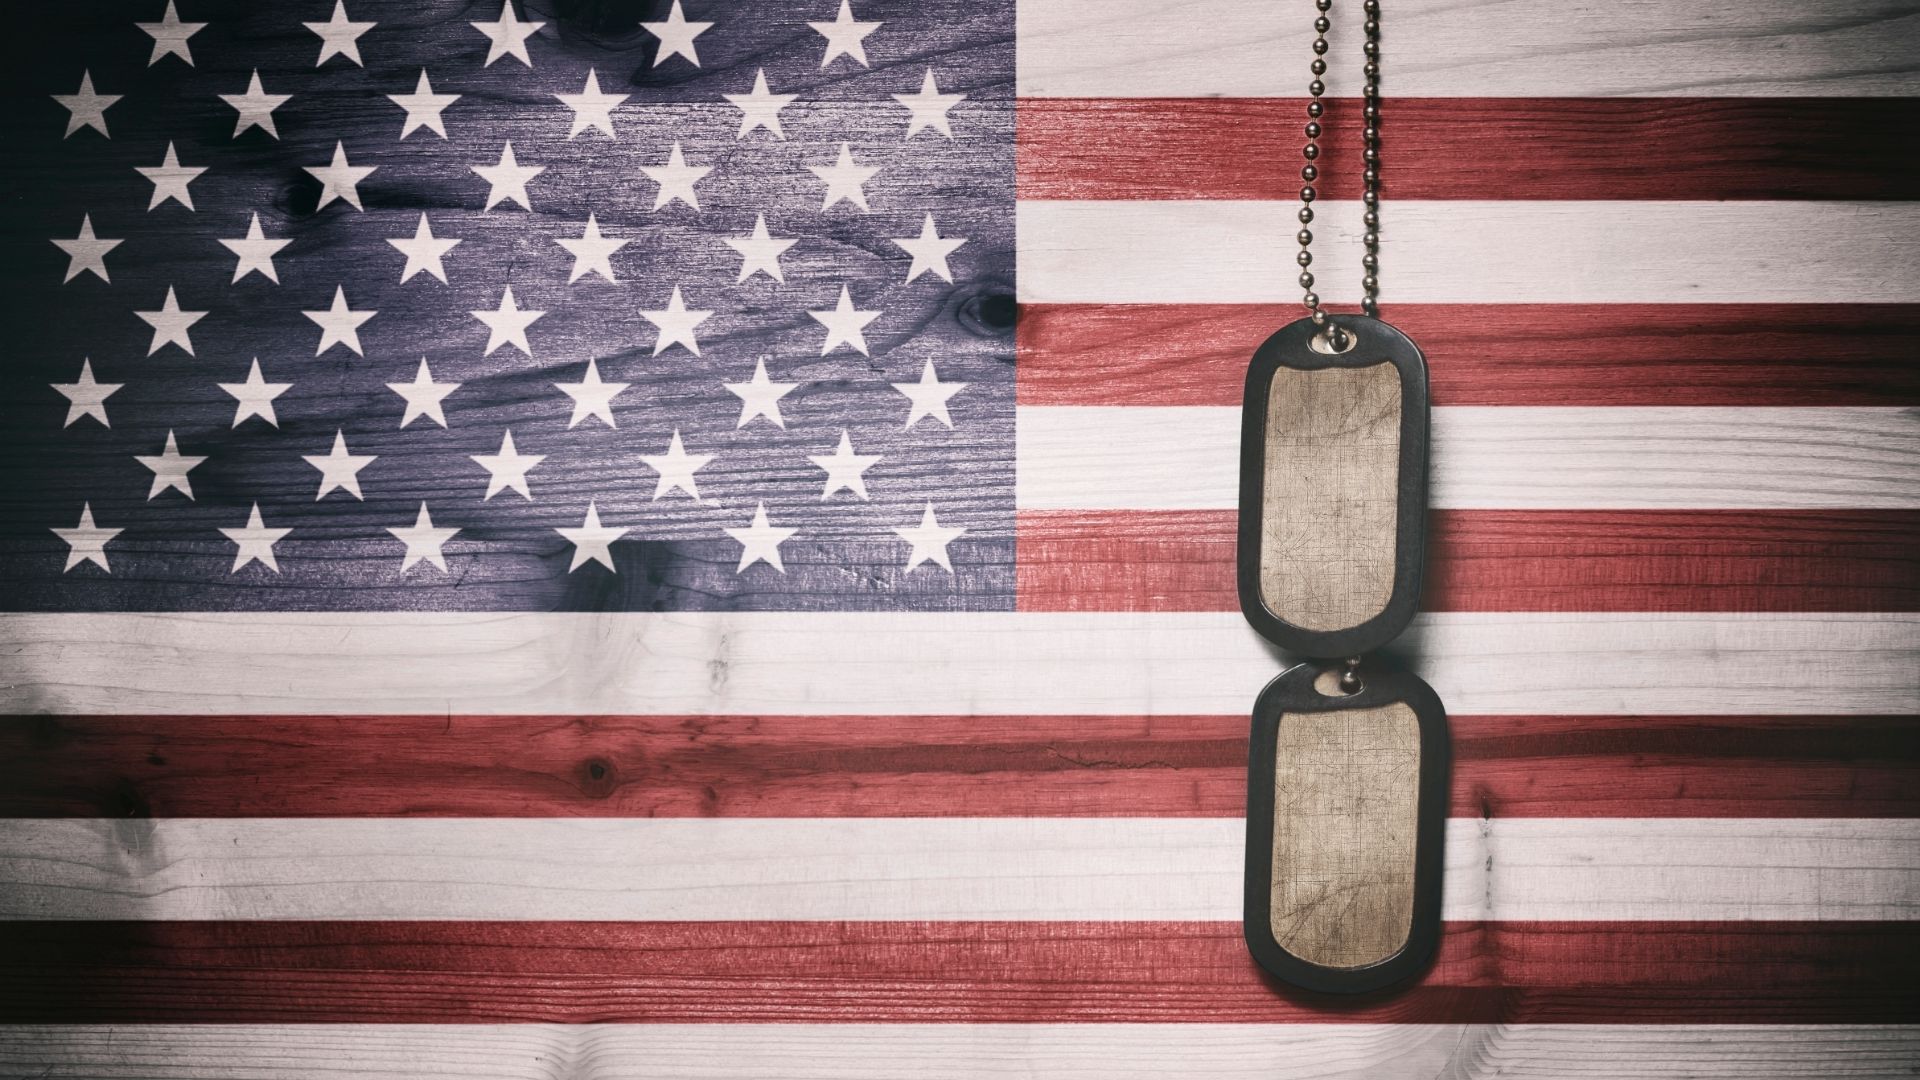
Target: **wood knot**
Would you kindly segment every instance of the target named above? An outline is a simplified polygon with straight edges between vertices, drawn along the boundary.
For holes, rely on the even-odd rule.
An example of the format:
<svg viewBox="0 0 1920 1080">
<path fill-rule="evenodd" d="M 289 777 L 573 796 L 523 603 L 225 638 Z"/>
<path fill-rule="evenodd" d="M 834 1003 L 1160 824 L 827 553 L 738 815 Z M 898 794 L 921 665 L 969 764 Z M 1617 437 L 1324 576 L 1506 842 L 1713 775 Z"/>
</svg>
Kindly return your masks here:
<svg viewBox="0 0 1920 1080">
<path fill-rule="evenodd" d="M 580 786 L 583 793 L 595 798 L 607 798 L 619 785 L 618 770 L 612 761 L 598 757 L 588 759 L 580 767 Z"/>
</svg>

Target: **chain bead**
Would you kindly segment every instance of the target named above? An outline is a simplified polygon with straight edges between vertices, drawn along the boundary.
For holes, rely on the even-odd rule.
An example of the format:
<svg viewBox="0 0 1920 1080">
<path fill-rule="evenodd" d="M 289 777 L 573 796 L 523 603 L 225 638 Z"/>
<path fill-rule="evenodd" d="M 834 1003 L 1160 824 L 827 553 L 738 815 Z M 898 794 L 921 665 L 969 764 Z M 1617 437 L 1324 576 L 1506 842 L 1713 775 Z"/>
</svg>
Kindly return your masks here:
<svg viewBox="0 0 1920 1080">
<path fill-rule="evenodd" d="M 1302 167 L 1301 172 L 1301 177 L 1303 181 L 1311 182 L 1317 179 L 1318 175 L 1318 170 L 1315 165 L 1309 164 Z"/>
<path fill-rule="evenodd" d="M 1324 60 L 1316 59 L 1310 66 L 1311 73 L 1317 76 L 1325 75 L 1326 70 L 1326 64 Z"/>
<path fill-rule="evenodd" d="M 1323 104 L 1318 101 L 1311 101 L 1307 107 L 1307 112 L 1310 117 L 1317 118 L 1321 116 L 1324 110 Z"/>
<path fill-rule="evenodd" d="M 1310 273 L 1304 272 L 1299 276 L 1299 284 L 1302 289 L 1311 289 L 1314 284 L 1314 275 Z"/>
<path fill-rule="evenodd" d="M 1323 95 L 1325 91 L 1325 87 L 1323 83 L 1317 79 L 1310 83 L 1308 88 L 1310 96 L 1317 97 Z"/>
<path fill-rule="evenodd" d="M 1302 229 L 1297 234 L 1296 238 L 1297 242 L 1303 246 L 1309 245 L 1313 238 L 1312 233 L 1306 229 Z"/>
<path fill-rule="evenodd" d="M 1301 189 L 1301 201 L 1304 203 L 1310 203 L 1314 201 L 1317 196 L 1315 189 L 1311 186 L 1306 186 Z"/>
<path fill-rule="evenodd" d="M 1312 139 L 1317 139 L 1322 133 L 1322 126 L 1316 121 L 1310 121 L 1305 127 L 1304 131 L 1307 138 Z"/>
<path fill-rule="evenodd" d="M 1303 206 L 1298 213 L 1298 220 L 1303 224 L 1310 224 L 1314 219 L 1314 214 L 1311 208 Z"/>
</svg>

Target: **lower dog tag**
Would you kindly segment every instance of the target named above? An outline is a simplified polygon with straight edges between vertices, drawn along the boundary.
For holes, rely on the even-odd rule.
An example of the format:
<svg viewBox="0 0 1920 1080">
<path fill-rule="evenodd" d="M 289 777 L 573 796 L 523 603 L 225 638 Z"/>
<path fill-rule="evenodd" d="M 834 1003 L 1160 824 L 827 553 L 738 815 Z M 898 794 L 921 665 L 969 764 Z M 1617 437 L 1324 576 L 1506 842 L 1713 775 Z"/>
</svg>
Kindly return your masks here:
<svg viewBox="0 0 1920 1080">
<path fill-rule="evenodd" d="M 1287 982 L 1315 991 L 1360 992 L 1382 988 L 1418 973 L 1430 962 L 1438 940 L 1450 749 L 1444 708 L 1434 691 L 1413 674 L 1371 663 L 1351 694 L 1342 690 L 1342 670 L 1335 664 L 1304 663 L 1281 674 L 1259 696 L 1253 714 L 1249 775 L 1244 927 L 1251 954 L 1263 968 Z"/>
</svg>

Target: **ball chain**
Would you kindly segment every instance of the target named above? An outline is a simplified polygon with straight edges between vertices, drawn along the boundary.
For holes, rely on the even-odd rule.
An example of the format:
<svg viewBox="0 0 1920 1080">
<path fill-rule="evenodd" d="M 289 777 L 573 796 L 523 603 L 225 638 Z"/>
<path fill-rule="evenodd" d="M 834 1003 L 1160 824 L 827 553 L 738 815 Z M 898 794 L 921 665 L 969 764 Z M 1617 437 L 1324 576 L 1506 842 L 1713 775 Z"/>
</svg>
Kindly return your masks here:
<svg viewBox="0 0 1920 1080">
<path fill-rule="evenodd" d="M 1378 275 L 1379 63 L 1379 0 L 1364 0 L 1365 23 L 1363 109 L 1363 245 L 1362 311 L 1369 316 L 1378 316 Z M 1295 259 L 1301 268 L 1298 283 L 1304 291 L 1303 302 L 1317 325 L 1326 322 L 1319 297 L 1313 290 L 1315 279 L 1310 270 L 1312 233 L 1308 227 L 1316 216 L 1312 205 L 1318 196 L 1314 183 L 1319 179 L 1320 138 L 1323 127 L 1326 62 L 1324 58 L 1329 46 L 1325 35 L 1332 25 L 1326 15 L 1334 0 L 1314 0 L 1320 15 L 1314 20 L 1315 37 L 1312 47 L 1315 57 L 1310 66 L 1314 78 L 1310 83 L 1302 170 L 1301 207 L 1297 216 L 1302 227 L 1296 237 L 1301 249 Z"/>
</svg>

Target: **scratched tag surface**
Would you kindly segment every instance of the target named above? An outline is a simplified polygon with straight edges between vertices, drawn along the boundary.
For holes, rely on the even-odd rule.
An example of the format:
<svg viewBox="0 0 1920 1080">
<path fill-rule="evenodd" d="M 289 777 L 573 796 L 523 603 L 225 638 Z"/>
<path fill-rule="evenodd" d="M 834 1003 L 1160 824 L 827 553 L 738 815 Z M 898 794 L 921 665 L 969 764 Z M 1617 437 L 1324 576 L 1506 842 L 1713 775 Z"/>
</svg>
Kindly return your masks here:
<svg viewBox="0 0 1920 1080">
<path fill-rule="evenodd" d="M 1343 694 L 1336 665 L 1311 663 L 1294 666 L 1267 686 L 1254 708 L 1250 759 L 1244 919 L 1246 940 L 1255 959 L 1273 975 L 1309 990 L 1349 993 L 1379 989 L 1407 979 L 1427 966 L 1437 945 L 1450 752 L 1445 714 L 1437 695 L 1420 678 L 1375 662 L 1363 670 L 1360 690 Z"/>
<path fill-rule="evenodd" d="M 1425 359 L 1405 335 L 1375 318 L 1331 314 L 1327 322 L 1349 334 L 1345 351 L 1334 351 L 1323 328 L 1304 318 L 1276 331 L 1256 352 L 1249 369 L 1243 403 L 1237 582 L 1242 609 L 1257 631 L 1284 649 L 1316 657 L 1360 655 L 1394 638 L 1409 624 L 1419 597 L 1424 554 L 1427 489 L 1428 398 Z"/>
</svg>

